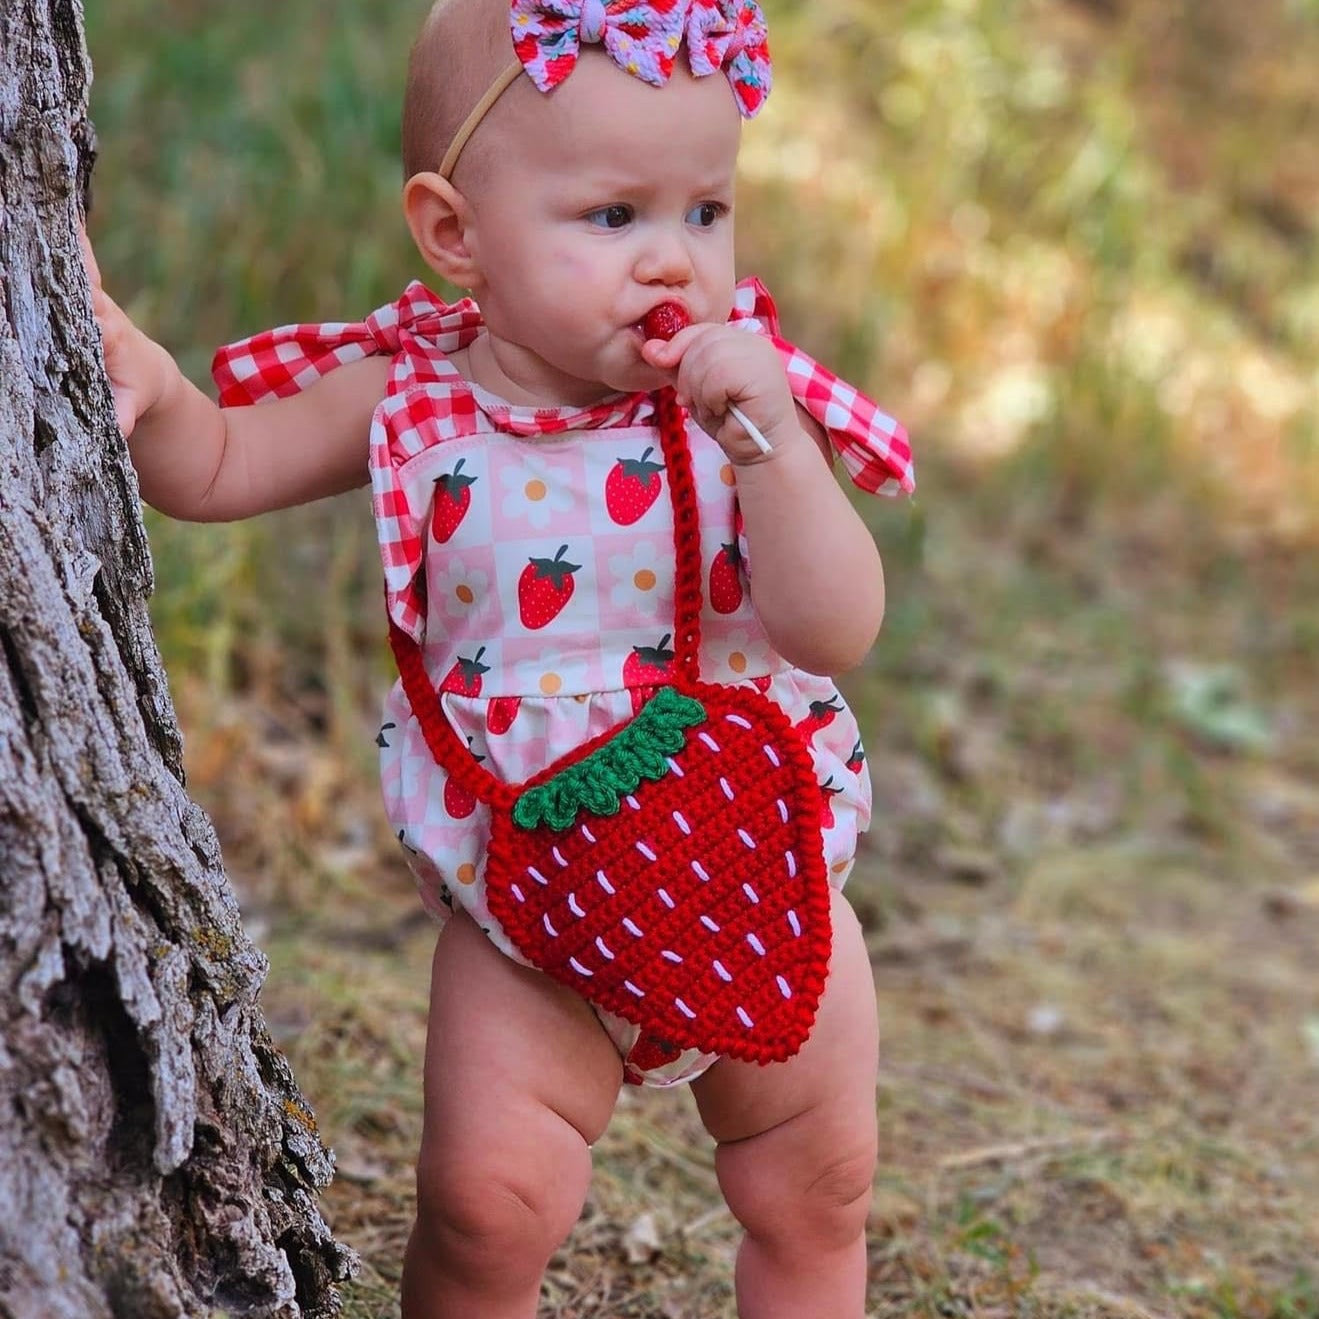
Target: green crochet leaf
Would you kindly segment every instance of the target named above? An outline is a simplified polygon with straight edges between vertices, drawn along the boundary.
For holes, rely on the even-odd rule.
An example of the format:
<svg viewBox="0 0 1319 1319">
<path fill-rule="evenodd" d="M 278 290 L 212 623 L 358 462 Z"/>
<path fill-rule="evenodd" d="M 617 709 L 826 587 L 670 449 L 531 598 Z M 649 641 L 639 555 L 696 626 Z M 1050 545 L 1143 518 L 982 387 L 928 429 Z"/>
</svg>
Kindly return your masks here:
<svg viewBox="0 0 1319 1319">
<path fill-rule="evenodd" d="M 544 824 L 556 831 L 568 830 L 581 812 L 603 817 L 618 813 L 622 800 L 644 780 L 657 781 L 669 772 L 668 760 L 686 746 L 688 729 L 703 723 L 708 715 L 700 702 L 665 686 L 612 739 L 544 783 L 521 794 L 512 812 L 515 823 L 528 831 Z"/>
</svg>

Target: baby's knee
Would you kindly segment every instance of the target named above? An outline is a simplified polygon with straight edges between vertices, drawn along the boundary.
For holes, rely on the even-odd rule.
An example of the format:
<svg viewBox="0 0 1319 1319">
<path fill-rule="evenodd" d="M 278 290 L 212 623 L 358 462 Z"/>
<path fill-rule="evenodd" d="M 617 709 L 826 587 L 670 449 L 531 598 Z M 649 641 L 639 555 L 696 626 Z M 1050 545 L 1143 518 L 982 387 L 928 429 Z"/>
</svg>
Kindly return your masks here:
<svg viewBox="0 0 1319 1319">
<path fill-rule="evenodd" d="M 465 1156 L 420 1162 L 417 1173 L 417 1215 L 414 1245 L 434 1255 L 448 1271 L 477 1283 L 498 1275 L 509 1281 L 517 1275 L 536 1276 L 569 1234 L 580 1213 L 589 1185 L 589 1155 L 585 1171 L 550 1164 L 510 1166 L 500 1159 Z"/>
<path fill-rule="evenodd" d="M 843 1247 L 856 1239 L 864 1230 L 871 1202 L 876 1161 L 875 1143 L 863 1137 L 850 1146 L 836 1148 L 814 1158 L 787 1151 L 784 1158 L 757 1158 L 750 1141 L 745 1149 L 724 1146 L 720 1151 L 720 1180 L 729 1208 L 751 1237 L 781 1247 L 795 1245 L 814 1251 Z M 732 1150 L 747 1157 L 727 1159 Z"/>
<path fill-rule="evenodd" d="M 813 1220 L 818 1220 L 829 1235 L 842 1242 L 849 1241 L 864 1230 L 872 1201 L 877 1154 L 874 1146 L 870 1145 L 850 1153 L 838 1155 L 825 1165 L 805 1189 L 802 1200 L 802 1212 Z"/>
</svg>

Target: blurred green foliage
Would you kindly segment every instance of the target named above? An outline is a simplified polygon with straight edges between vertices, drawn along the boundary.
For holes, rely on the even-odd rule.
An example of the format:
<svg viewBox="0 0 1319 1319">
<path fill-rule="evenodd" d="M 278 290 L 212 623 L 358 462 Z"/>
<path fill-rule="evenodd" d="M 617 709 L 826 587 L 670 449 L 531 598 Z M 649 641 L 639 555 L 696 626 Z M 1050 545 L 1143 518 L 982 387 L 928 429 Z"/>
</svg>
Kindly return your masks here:
<svg viewBox="0 0 1319 1319">
<path fill-rule="evenodd" d="M 779 85 L 767 114 L 748 129 L 739 235 L 744 270 L 762 273 L 778 294 L 789 332 L 909 420 L 929 472 L 946 454 L 978 461 L 1005 501 L 1023 489 L 1054 511 L 1218 482 L 1237 491 L 1251 520 L 1293 535 L 1307 524 L 1315 490 L 1319 251 L 1312 225 L 1319 178 L 1313 69 L 1319 66 L 1319 29 L 1307 4 L 1264 4 L 1247 24 L 1231 0 L 1177 0 L 1126 7 L 1104 0 L 770 0 Z M 391 298 L 420 268 L 399 215 L 398 118 L 407 48 L 426 5 L 327 0 L 215 5 L 125 0 L 87 12 L 100 150 L 93 234 L 109 288 L 203 382 L 214 346 L 273 323 L 355 317 Z M 155 611 L 166 649 L 225 683 L 243 662 L 237 642 L 281 649 L 297 683 L 320 681 L 327 653 L 365 644 L 375 607 L 368 535 L 357 567 L 337 569 L 362 595 L 327 619 L 325 594 L 300 589 L 302 571 L 320 572 L 347 519 L 334 506 L 203 533 L 152 522 L 161 582 Z M 899 555 L 912 527 L 883 514 Z"/>
</svg>

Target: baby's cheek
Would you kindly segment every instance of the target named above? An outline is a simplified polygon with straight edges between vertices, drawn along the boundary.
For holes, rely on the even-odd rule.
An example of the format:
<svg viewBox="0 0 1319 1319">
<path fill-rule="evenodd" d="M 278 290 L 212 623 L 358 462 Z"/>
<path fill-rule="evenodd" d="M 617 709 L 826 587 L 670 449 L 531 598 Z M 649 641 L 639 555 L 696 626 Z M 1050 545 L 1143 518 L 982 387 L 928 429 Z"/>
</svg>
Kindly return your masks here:
<svg viewBox="0 0 1319 1319">
<path fill-rule="evenodd" d="M 577 245 L 564 244 L 556 247 L 552 245 L 545 254 L 545 269 L 555 271 L 557 279 L 578 287 L 599 279 L 599 263 L 581 250 Z"/>
</svg>

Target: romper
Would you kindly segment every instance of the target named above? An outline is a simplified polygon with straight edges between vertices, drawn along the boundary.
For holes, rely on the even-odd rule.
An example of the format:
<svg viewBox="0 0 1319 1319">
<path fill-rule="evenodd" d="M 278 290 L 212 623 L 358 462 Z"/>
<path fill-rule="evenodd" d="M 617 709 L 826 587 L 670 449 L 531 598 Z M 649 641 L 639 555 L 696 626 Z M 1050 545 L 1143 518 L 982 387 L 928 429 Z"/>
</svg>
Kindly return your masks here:
<svg viewBox="0 0 1319 1319">
<path fill-rule="evenodd" d="M 400 298 L 360 324 L 286 326 L 220 350 L 213 367 L 224 407 L 293 394 L 340 365 L 376 352 L 393 356 L 388 392 L 372 418 L 370 468 L 390 623 L 417 642 L 444 714 L 477 759 L 500 780 L 519 782 L 634 715 L 667 677 L 674 657 L 674 526 L 651 394 L 616 395 L 586 409 L 512 406 L 461 377 L 446 355 L 467 346 L 481 330 L 480 312 L 470 299 L 448 306 L 415 281 Z M 798 671 L 775 653 L 750 603 L 748 555 L 737 506 L 734 470 L 717 443 L 688 420 L 686 431 L 700 514 L 703 596 L 699 666 L 706 682 L 751 685 L 782 707 L 808 744 L 823 801 L 822 838 L 830 885 L 841 889 L 870 816 L 872 794 L 857 722 L 830 678 Z M 460 905 L 506 955 L 527 964 L 490 912 L 483 883 L 490 811 L 438 766 L 398 682 L 387 696 L 378 741 L 385 808 L 428 910 L 441 924 Z M 730 323 L 775 339 L 795 398 L 824 428 L 854 483 L 871 492 L 911 492 L 914 474 L 905 432 L 875 405 L 779 336 L 776 313 L 765 287 L 752 279 L 739 284 Z M 662 1087 L 692 1080 L 718 1056 L 689 1049 L 663 1066 L 627 1067 L 627 1080 Z M 599 1008 L 595 1010 L 626 1063 L 639 1027 Z"/>
</svg>

